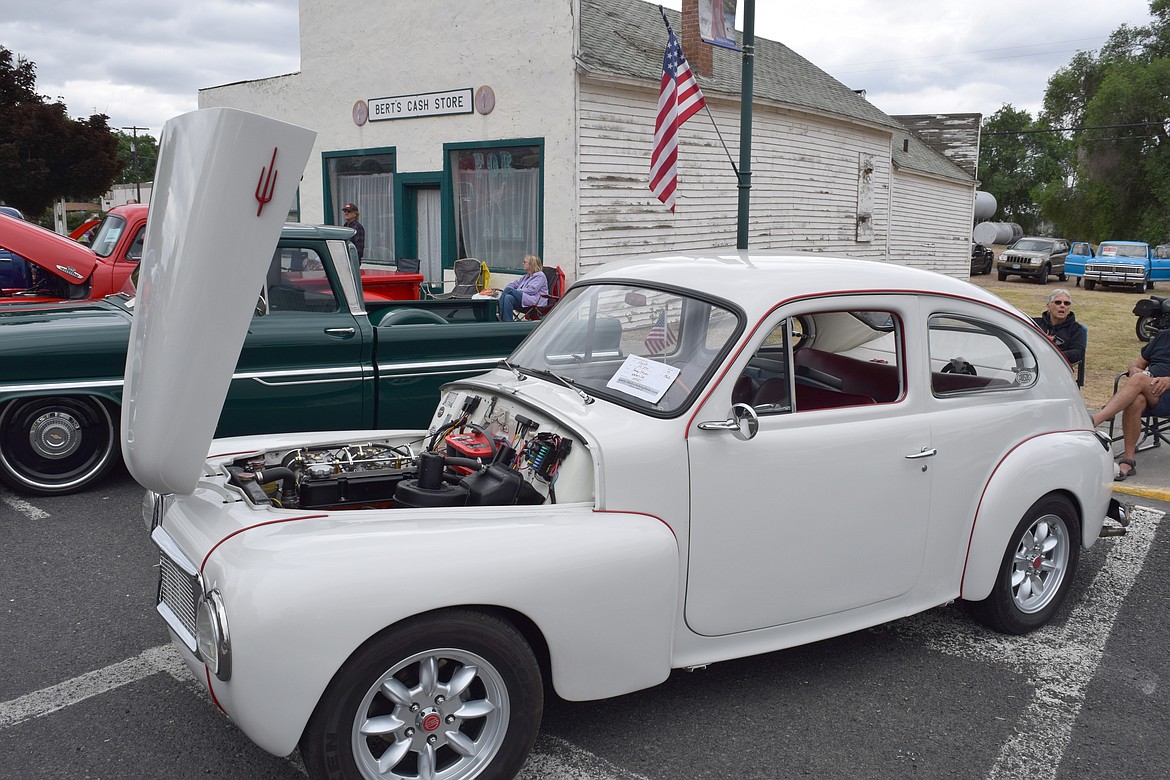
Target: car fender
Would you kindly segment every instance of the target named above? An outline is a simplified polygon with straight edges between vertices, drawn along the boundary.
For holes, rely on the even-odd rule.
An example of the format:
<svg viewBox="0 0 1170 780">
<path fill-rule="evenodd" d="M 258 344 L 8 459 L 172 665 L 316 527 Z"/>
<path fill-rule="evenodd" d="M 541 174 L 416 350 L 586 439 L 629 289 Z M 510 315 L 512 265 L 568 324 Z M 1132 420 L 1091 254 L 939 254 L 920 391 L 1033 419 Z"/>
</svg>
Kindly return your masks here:
<svg viewBox="0 0 1170 780">
<path fill-rule="evenodd" d="M 960 591 L 963 599 L 971 601 L 983 600 L 990 594 L 1012 534 L 1028 509 L 1041 497 L 1054 492 L 1067 494 L 1080 511 L 1082 546 L 1087 549 L 1098 537 L 1106 515 L 1112 487 L 1112 459 L 1094 435 L 1087 430 L 1059 432 L 1034 437 L 1017 445 L 999 463 L 988 481 L 980 501 L 972 528 Z M 1087 457 L 1087 450 L 1097 457 Z"/>
<path fill-rule="evenodd" d="M 231 635 L 233 672 L 229 683 L 208 675 L 214 697 L 252 740 L 277 755 L 292 751 L 327 684 L 350 655 L 369 638 L 406 618 L 451 607 L 474 606 L 521 613 L 537 627 L 548 647 L 553 687 L 562 698 L 577 700 L 611 697 L 658 684 L 668 677 L 678 595 L 678 547 L 670 528 L 657 518 L 639 514 L 596 512 L 590 507 L 486 508 L 457 520 L 437 510 L 401 510 L 389 521 L 359 512 L 264 525 L 229 537 L 209 553 L 203 570 L 206 589 L 218 588 L 225 602 Z"/>
</svg>

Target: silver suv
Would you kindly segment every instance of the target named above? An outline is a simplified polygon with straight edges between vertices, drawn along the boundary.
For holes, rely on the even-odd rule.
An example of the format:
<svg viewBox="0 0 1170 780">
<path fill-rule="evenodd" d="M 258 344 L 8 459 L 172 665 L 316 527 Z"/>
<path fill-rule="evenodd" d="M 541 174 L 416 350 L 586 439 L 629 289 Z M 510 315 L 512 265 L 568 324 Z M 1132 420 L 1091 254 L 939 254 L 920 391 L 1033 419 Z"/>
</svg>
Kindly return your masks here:
<svg viewBox="0 0 1170 780">
<path fill-rule="evenodd" d="M 1061 238 L 1023 237 L 1001 252 L 996 266 L 999 280 L 1004 282 L 1010 274 L 1033 278 L 1038 284 L 1047 284 L 1049 276 L 1055 274 L 1061 282 L 1066 281 L 1065 261 L 1069 251 L 1069 242 Z"/>
</svg>

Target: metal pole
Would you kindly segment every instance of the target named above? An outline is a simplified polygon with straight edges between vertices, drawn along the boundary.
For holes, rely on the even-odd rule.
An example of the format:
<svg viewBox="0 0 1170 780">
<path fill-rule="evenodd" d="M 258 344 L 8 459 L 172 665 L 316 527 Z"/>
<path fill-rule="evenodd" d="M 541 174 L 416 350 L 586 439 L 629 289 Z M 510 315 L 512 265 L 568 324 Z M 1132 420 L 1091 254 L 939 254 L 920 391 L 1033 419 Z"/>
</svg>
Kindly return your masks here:
<svg viewBox="0 0 1170 780">
<path fill-rule="evenodd" d="M 741 94 L 740 162 L 738 172 L 738 200 L 737 249 L 748 249 L 749 209 L 749 199 L 751 183 L 751 145 L 754 63 L 754 44 L 755 0 L 745 0 L 744 8 L 743 56 L 742 61 Z"/>
<path fill-rule="evenodd" d="M 150 128 L 142 127 L 133 126 L 121 128 L 124 130 L 131 130 L 133 133 L 133 139 L 131 145 L 132 158 L 136 188 L 136 202 L 141 203 L 140 173 L 138 162 L 137 139 L 137 130 L 141 129 L 145 130 Z"/>
</svg>

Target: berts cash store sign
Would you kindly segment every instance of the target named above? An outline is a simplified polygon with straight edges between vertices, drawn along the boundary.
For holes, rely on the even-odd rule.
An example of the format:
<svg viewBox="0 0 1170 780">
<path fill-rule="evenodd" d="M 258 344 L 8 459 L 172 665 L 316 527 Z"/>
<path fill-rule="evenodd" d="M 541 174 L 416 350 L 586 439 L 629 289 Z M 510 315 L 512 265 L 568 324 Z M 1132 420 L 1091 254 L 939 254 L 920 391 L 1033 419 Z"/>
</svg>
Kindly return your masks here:
<svg viewBox="0 0 1170 780">
<path fill-rule="evenodd" d="M 368 121 L 379 121 L 456 114 L 474 113 L 472 88 L 445 91 L 378 98 L 373 98 L 368 101 Z"/>
</svg>

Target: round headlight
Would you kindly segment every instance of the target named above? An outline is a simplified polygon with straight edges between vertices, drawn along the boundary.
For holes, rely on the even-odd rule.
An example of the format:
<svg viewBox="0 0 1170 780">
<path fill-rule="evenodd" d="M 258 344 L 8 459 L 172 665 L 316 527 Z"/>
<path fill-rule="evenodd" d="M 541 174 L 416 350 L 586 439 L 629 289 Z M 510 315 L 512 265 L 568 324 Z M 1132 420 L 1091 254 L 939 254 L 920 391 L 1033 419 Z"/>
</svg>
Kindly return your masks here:
<svg viewBox="0 0 1170 780">
<path fill-rule="evenodd" d="M 196 636 L 198 649 L 200 656 L 211 672 L 219 679 L 226 682 L 231 678 L 231 644 L 226 615 L 221 594 L 215 589 L 206 594 L 200 603 L 196 618 Z"/>
</svg>

